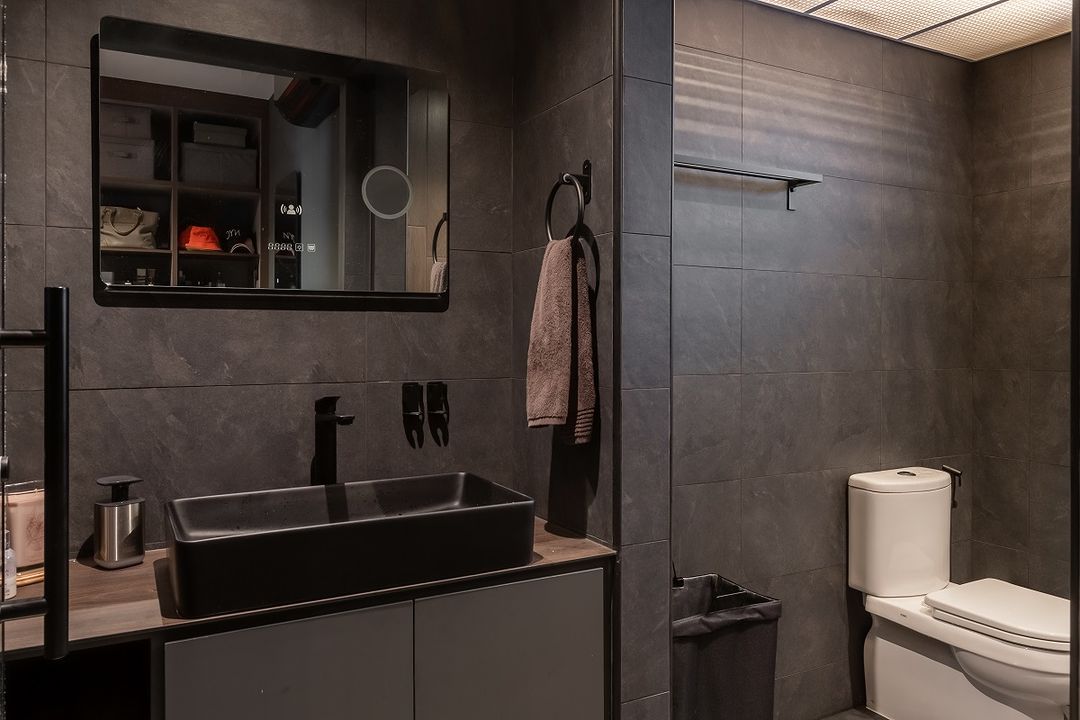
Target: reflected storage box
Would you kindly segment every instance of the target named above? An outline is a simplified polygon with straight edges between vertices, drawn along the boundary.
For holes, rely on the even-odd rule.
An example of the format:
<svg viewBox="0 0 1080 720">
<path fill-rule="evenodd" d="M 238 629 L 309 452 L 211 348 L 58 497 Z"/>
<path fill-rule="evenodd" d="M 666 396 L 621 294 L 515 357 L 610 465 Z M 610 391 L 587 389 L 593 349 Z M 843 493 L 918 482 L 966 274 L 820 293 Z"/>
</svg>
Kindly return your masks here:
<svg viewBox="0 0 1080 720">
<path fill-rule="evenodd" d="M 154 141 L 150 139 L 141 139 L 117 137 L 102 137 L 100 143 L 100 173 L 107 178 L 122 178 L 142 180 L 152 180 L 154 176 Z"/>
<path fill-rule="evenodd" d="M 195 143 L 181 143 L 181 172 L 182 180 L 187 183 L 216 186 L 221 185 L 241 187 L 254 189 L 257 184 L 257 150 L 253 149 L 218 146 Z"/>
</svg>

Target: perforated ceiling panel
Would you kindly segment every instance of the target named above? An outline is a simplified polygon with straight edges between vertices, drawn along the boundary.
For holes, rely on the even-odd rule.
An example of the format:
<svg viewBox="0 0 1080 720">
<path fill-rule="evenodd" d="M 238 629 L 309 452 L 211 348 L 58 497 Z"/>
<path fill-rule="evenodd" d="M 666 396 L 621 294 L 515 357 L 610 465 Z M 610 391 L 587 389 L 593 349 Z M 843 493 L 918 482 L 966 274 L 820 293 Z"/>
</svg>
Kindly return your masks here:
<svg viewBox="0 0 1080 720">
<path fill-rule="evenodd" d="M 976 61 L 1066 33 L 1070 30 L 1071 0 L 815 0 L 756 0 L 765 4 L 773 5 L 965 59 Z"/>
</svg>

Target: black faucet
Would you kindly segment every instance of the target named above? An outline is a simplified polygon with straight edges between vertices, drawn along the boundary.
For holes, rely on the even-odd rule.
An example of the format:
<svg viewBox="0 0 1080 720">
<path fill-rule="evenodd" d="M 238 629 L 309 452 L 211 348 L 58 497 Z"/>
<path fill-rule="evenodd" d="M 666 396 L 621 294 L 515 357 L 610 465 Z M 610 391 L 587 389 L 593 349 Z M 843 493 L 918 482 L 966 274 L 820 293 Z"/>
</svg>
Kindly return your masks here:
<svg viewBox="0 0 1080 720">
<path fill-rule="evenodd" d="M 311 465 L 311 485 L 332 485 L 337 483 L 337 459 L 336 426 L 341 425 L 351 425 L 355 419 L 355 415 L 341 415 L 336 413 L 337 396 L 329 396 L 318 399 L 315 404 L 315 453 Z"/>
</svg>

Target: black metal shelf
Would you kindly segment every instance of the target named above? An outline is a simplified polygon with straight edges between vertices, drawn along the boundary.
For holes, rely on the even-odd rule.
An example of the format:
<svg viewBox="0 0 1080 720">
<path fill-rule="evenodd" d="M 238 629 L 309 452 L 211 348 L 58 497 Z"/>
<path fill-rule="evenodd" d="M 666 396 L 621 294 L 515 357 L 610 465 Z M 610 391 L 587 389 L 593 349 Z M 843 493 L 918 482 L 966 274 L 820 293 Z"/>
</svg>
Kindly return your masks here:
<svg viewBox="0 0 1080 720">
<path fill-rule="evenodd" d="M 673 155 L 673 166 L 679 168 L 786 182 L 788 190 L 787 210 L 794 210 L 792 195 L 798 187 L 822 183 L 823 175 L 772 168 L 734 161 L 716 161 L 688 155 Z"/>
</svg>

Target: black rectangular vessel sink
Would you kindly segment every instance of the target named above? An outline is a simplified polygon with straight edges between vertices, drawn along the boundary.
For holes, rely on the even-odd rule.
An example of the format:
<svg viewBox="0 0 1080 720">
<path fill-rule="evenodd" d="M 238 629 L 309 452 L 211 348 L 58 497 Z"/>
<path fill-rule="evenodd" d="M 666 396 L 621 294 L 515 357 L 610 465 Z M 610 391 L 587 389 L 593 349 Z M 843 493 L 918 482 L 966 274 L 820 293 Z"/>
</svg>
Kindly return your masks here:
<svg viewBox="0 0 1080 720">
<path fill-rule="evenodd" d="M 182 616 L 192 618 L 316 600 L 469 575 L 529 564 L 532 557 L 534 505 L 530 497 L 465 472 L 190 498 L 167 502 L 165 507 L 170 577 L 177 609 Z"/>
</svg>

